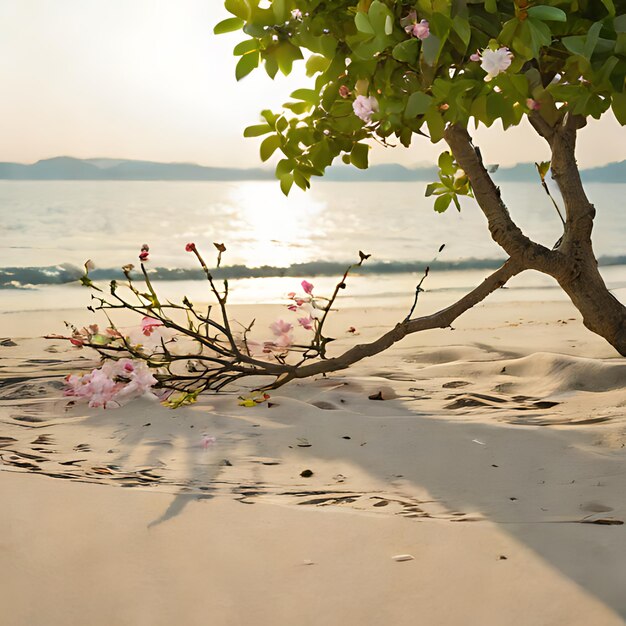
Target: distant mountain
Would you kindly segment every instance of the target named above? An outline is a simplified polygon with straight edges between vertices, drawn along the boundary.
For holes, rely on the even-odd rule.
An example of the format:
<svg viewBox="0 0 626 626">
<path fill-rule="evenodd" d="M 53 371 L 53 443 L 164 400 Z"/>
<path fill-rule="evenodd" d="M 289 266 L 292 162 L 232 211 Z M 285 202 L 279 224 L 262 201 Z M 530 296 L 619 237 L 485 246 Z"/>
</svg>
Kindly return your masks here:
<svg viewBox="0 0 626 626">
<path fill-rule="evenodd" d="M 147 161 L 101 158 L 79 159 L 68 157 L 55 157 L 27 165 L 15 163 L 0 163 L 0 179 L 11 180 L 115 180 L 138 181 L 221 181 L 246 180 L 270 180 L 274 178 L 272 171 L 260 168 L 246 169 L 201 166 L 193 163 L 162 163 Z M 329 181 L 358 182 L 374 181 L 383 182 L 432 181 L 437 179 L 437 169 L 434 165 L 410 168 L 397 164 L 372 165 L 368 170 L 360 170 L 344 165 L 340 165 L 329 168 L 324 179 Z M 582 171 L 582 178 L 587 182 L 620 183 L 626 181 L 626 160 Z M 537 173 L 533 163 L 523 163 L 510 167 L 497 169 L 493 175 L 496 181 L 524 182 L 537 180 Z"/>
<path fill-rule="evenodd" d="M 190 181 L 194 180 L 217 181 L 257 179 L 273 179 L 273 173 L 267 170 L 207 167 L 186 163 L 162 163 L 146 161 L 115 159 L 78 159 L 70 157 L 56 157 L 49 159 L 41 160 L 31 165 L 26 165 L 11 163 L 0 163 L 0 179 L 43 180 L 135 180 L 142 181 L 171 180 Z"/>
</svg>

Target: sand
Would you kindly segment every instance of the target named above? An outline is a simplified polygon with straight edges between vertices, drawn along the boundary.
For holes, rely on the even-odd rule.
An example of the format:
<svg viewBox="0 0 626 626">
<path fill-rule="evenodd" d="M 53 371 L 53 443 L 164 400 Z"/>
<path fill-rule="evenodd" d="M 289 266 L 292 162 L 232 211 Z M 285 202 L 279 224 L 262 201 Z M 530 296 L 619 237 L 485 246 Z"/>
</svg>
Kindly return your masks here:
<svg viewBox="0 0 626 626">
<path fill-rule="evenodd" d="M 566 302 L 515 302 L 513 291 L 473 309 L 448 330 L 416 334 L 384 354 L 327 378 L 289 384 L 272 395 L 272 407 L 242 408 L 234 395 L 210 396 L 191 407 L 171 411 L 144 399 L 110 412 L 67 406 L 59 391 L 64 374 L 89 367 L 91 355 L 36 337 L 46 332 L 59 332 L 61 319 L 83 320 L 84 312 L 3 314 L 1 334 L 17 345 L 0 345 L 0 596 L 3 626 L 110 625 L 415 625 L 618 625 L 626 618 L 626 524 L 626 411 L 626 361 L 583 327 L 576 311 Z M 398 308 L 345 309 L 333 320 L 338 349 L 375 336 L 404 315 Z M 236 318 L 273 319 L 276 307 L 236 307 Z M 204 450 L 202 435 L 215 436 L 216 444 Z M 344 330 L 353 325 L 360 335 L 350 338 Z M 381 392 L 383 401 L 368 399 Z"/>
</svg>

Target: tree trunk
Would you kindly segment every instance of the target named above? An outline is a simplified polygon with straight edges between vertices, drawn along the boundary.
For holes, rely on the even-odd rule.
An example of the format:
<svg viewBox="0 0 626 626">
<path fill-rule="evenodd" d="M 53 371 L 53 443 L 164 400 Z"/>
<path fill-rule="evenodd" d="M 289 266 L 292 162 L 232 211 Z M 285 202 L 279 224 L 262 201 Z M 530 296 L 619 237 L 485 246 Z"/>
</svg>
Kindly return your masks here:
<svg viewBox="0 0 626 626">
<path fill-rule="evenodd" d="M 622 356 L 626 356 L 626 308 L 608 289 L 598 270 L 597 263 L 590 244 L 583 249 L 570 250 L 569 254 L 565 255 L 565 260 L 571 269 L 555 277 L 574 305 L 582 315 L 584 325 L 590 330 L 607 340 Z"/>
<path fill-rule="evenodd" d="M 621 355 L 626 356 L 626 307 L 609 291 L 600 274 L 592 246 L 591 237 L 595 209 L 585 195 L 575 157 L 576 131 L 584 125 L 584 119 L 569 116 L 560 126 L 550 127 L 537 113 L 529 119 L 540 135 L 548 141 L 552 151 L 551 169 L 562 195 L 566 211 L 565 232 L 558 246 L 551 251 L 526 237 L 513 221 L 482 161 L 480 154 L 473 146 L 466 129 L 452 125 L 446 129 L 445 138 L 457 162 L 469 177 L 476 200 L 487 218 L 492 237 L 510 255 L 511 260 L 525 269 L 534 269 L 554 277 L 582 315 L 585 326 L 608 341 Z"/>
<path fill-rule="evenodd" d="M 596 210 L 585 194 L 575 156 L 576 132 L 585 124 L 584 119 L 571 116 L 561 125 L 543 135 L 550 145 L 552 154 L 551 165 L 552 175 L 560 190 L 567 216 L 564 235 L 556 252 L 564 258 L 564 268 L 553 274 L 581 314 L 586 327 L 607 340 L 621 355 L 626 356 L 626 307 L 609 291 L 600 274 L 591 239 Z"/>
</svg>

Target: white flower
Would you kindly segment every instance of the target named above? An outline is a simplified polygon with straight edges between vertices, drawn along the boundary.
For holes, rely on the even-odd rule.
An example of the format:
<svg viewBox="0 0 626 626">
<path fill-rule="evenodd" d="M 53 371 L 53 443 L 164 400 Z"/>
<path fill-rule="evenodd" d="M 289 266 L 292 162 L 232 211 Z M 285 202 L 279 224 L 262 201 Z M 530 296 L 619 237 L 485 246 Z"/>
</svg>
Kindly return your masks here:
<svg viewBox="0 0 626 626">
<path fill-rule="evenodd" d="M 372 96 L 366 96 L 358 95 L 353 103 L 353 109 L 355 114 L 366 123 L 370 123 L 373 113 L 380 111 L 377 99 Z"/>
<path fill-rule="evenodd" d="M 511 64 L 513 56 L 506 46 L 494 51 L 488 48 L 482 51 L 481 56 L 481 68 L 488 73 L 484 81 L 489 81 L 496 76 L 507 69 Z"/>
</svg>

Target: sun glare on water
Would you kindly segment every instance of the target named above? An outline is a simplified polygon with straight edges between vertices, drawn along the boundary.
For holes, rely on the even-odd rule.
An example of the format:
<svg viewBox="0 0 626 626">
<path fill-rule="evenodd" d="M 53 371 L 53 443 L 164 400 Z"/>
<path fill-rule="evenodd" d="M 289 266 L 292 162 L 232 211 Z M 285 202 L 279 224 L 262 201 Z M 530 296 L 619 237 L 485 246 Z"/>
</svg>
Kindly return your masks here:
<svg viewBox="0 0 626 626">
<path fill-rule="evenodd" d="M 324 209 L 324 204 L 314 199 L 311 195 L 294 190 L 288 198 L 283 195 L 277 183 L 269 182 L 243 182 L 233 189 L 229 198 L 236 210 L 236 229 L 241 235 L 239 242 L 241 247 L 237 254 L 248 267 L 256 267 L 264 265 L 283 266 L 314 260 L 315 240 L 325 235 L 324 227 L 317 222 Z"/>
</svg>

